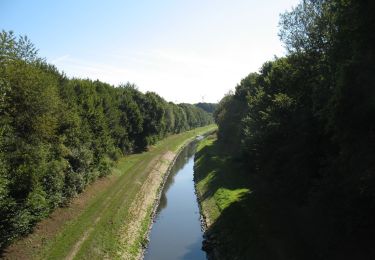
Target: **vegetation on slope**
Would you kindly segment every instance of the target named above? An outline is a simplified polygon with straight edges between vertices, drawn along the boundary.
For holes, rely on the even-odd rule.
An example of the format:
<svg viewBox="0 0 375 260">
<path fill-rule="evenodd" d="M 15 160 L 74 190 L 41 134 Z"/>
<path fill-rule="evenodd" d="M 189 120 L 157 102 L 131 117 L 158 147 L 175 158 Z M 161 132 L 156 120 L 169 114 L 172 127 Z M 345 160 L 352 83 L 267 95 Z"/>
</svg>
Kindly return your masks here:
<svg viewBox="0 0 375 260">
<path fill-rule="evenodd" d="M 194 175 L 198 197 L 206 224 L 204 248 L 207 252 L 210 259 L 316 259 L 316 254 L 306 245 L 306 241 L 302 239 L 297 225 L 298 221 L 291 213 L 293 209 L 284 199 L 271 196 L 266 183 L 255 175 L 249 174 L 244 163 L 240 161 L 225 149 L 225 145 L 219 142 L 214 135 L 200 143 L 195 158 Z"/>
<path fill-rule="evenodd" d="M 375 224 L 373 216 L 375 205 L 375 169 L 374 165 L 375 155 L 374 136 L 375 98 L 374 36 L 374 17 L 375 5 L 373 1 L 336 0 L 330 1 L 319 1 L 307 0 L 300 3 L 297 7 L 281 16 L 280 35 L 288 50 L 288 56 L 264 63 L 259 73 L 250 73 L 236 88 L 235 93 L 224 96 L 215 112 L 215 119 L 219 127 L 218 135 L 220 143 L 234 156 L 236 161 L 252 180 L 257 179 L 257 188 L 259 201 L 267 203 L 270 213 L 262 216 L 269 218 L 271 214 L 293 220 L 286 224 L 296 239 L 305 245 L 301 247 L 290 245 L 294 249 L 306 247 L 302 259 L 374 259 Z M 289 232 L 283 231 L 286 237 Z"/>
<path fill-rule="evenodd" d="M 103 178 L 91 185 L 82 193 L 72 200 L 72 204 L 68 207 L 59 209 L 48 218 L 39 223 L 35 231 L 26 237 L 17 241 L 6 249 L 4 257 L 8 259 L 89 259 L 123 259 L 125 254 L 129 259 L 136 259 L 139 255 L 144 244 L 144 236 L 151 221 L 151 214 L 146 213 L 144 218 L 134 218 L 134 204 L 140 209 L 147 211 L 151 209 L 143 208 L 139 200 L 144 183 L 150 176 L 150 172 L 159 163 L 164 161 L 162 156 L 167 153 L 175 153 L 185 144 L 197 136 L 216 129 L 216 125 L 210 125 L 170 136 L 158 142 L 146 152 L 129 155 L 121 158 L 117 161 L 112 169 L 112 174 Z M 132 232 L 127 232 L 129 225 L 133 228 Z M 140 229 L 133 230 L 136 225 Z M 147 189 L 148 194 L 152 189 Z M 125 235 L 127 241 L 123 240 Z M 156 193 L 150 196 L 155 197 Z"/>
<path fill-rule="evenodd" d="M 99 177 L 107 175 L 114 161 L 126 154 L 144 150 L 166 136 L 212 123 L 212 116 L 196 106 L 188 104 L 174 104 L 166 101 L 154 92 L 141 93 L 134 85 L 128 84 L 115 87 L 99 81 L 76 79 L 69 79 L 54 67 L 38 57 L 35 48 L 26 37 L 15 37 L 13 33 L 2 31 L 0 35 L 0 217 L 0 250 L 16 237 L 30 232 L 35 223 L 49 215 L 52 210 L 59 206 L 64 205 L 73 197 L 84 190 L 87 185 Z"/>
</svg>

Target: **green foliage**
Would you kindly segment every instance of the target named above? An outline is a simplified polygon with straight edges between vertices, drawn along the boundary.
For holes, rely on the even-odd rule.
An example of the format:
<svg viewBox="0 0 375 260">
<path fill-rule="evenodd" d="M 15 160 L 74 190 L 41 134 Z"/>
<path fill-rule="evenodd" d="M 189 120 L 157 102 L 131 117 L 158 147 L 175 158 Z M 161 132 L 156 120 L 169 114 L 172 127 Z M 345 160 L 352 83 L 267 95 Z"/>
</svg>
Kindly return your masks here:
<svg viewBox="0 0 375 260">
<path fill-rule="evenodd" d="M 29 62 L 42 61 L 37 55 L 37 50 L 28 38 L 27 36 L 21 36 L 17 38 L 12 30 L 8 32 L 3 30 L 2 30 L 0 34 L 0 62 L 6 62 L 10 60 L 24 60 Z"/>
<path fill-rule="evenodd" d="M 194 104 L 196 106 L 200 108 L 209 113 L 214 113 L 215 109 L 216 109 L 217 105 L 216 103 L 207 103 L 202 102 Z"/>
<path fill-rule="evenodd" d="M 109 174 L 114 161 L 127 154 L 144 150 L 166 136 L 209 124 L 213 122 L 212 115 L 195 106 L 186 104 L 178 105 L 166 101 L 155 93 L 143 93 L 137 90 L 135 86 L 129 83 L 116 88 L 103 82 L 79 79 L 68 79 L 53 66 L 37 56 L 37 50 L 26 36 L 17 37 L 11 32 L 1 31 L 0 36 L 0 214 L 0 249 L 4 248 L 11 241 L 18 236 L 30 232 L 35 223 L 46 216 L 54 209 L 69 202 L 72 197 L 84 190 L 86 186 L 98 178 Z"/>
<path fill-rule="evenodd" d="M 330 259 L 342 256 L 354 258 L 368 258 L 369 242 L 373 239 L 375 226 L 371 216 L 375 207 L 375 186 L 374 163 L 375 158 L 374 141 L 375 91 L 373 87 L 375 83 L 373 59 L 374 53 L 373 49 L 374 36 L 373 32 L 375 4 L 370 1 L 324 1 L 307 0 L 300 3 L 297 7 L 281 16 L 281 30 L 280 35 L 289 52 L 287 56 L 265 63 L 258 74 L 251 74 L 238 84 L 235 94 L 231 93 L 223 98 L 215 112 L 215 120 L 219 126 L 219 142 L 230 144 L 238 160 L 246 164 L 245 168 L 251 175 L 258 176 L 264 182 L 267 192 L 275 198 L 282 198 L 295 208 L 304 233 L 312 236 L 306 239 L 316 253 Z"/>
</svg>

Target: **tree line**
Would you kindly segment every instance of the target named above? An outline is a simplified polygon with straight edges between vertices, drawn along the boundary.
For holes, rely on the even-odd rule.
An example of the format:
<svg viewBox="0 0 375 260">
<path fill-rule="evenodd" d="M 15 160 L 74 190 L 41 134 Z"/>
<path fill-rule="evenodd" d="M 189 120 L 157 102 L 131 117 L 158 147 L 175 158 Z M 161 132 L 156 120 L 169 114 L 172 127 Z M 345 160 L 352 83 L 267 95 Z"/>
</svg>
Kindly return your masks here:
<svg viewBox="0 0 375 260">
<path fill-rule="evenodd" d="M 195 104 L 194 105 L 198 107 L 199 107 L 205 111 L 209 113 L 214 113 L 215 110 L 217 106 L 217 103 L 208 103 L 200 102 Z"/>
<path fill-rule="evenodd" d="M 305 235 L 306 243 L 311 245 L 311 255 L 324 259 L 332 258 L 349 259 L 353 255 L 368 259 L 369 255 L 375 256 L 373 247 L 375 224 L 374 220 L 375 202 L 375 88 L 374 44 L 375 6 L 374 1 L 337 0 L 303 0 L 292 10 L 280 15 L 280 37 L 287 49 L 287 56 L 264 63 L 259 72 L 251 73 L 240 82 L 233 93 L 229 93 L 221 100 L 215 113 L 215 120 L 219 126 L 218 139 L 235 155 L 236 159 L 249 174 L 262 181 L 264 189 L 272 205 L 272 198 L 278 198 L 293 206 L 300 222 L 301 240 Z"/>
<path fill-rule="evenodd" d="M 57 207 L 67 204 L 72 197 L 84 190 L 86 186 L 98 178 L 109 174 L 113 162 L 124 155 L 145 150 L 151 145 L 170 134 L 175 134 L 214 122 L 212 115 L 191 104 L 176 104 L 166 101 L 154 92 L 141 93 L 134 85 L 129 83 L 114 87 L 106 83 L 86 79 L 68 78 L 55 67 L 39 57 L 34 46 L 26 36 L 16 37 L 13 32 L 1 31 L 0 37 L 0 249 L 4 247 L 17 236 L 27 234 L 38 221 L 47 216 Z"/>
</svg>

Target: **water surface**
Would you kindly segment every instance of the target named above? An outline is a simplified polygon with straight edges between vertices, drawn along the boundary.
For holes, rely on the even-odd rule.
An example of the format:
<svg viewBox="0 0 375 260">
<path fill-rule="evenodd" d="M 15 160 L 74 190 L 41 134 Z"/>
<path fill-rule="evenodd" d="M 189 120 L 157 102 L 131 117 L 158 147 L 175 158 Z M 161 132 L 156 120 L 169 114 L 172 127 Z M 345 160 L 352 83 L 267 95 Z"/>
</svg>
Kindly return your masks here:
<svg viewBox="0 0 375 260">
<path fill-rule="evenodd" d="M 195 260 L 206 259 L 205 252 L 201 250 L 203 237 L 201 226 L 199 210 L 194 188 L 193 176 L 194 156 L 196 144 L 192 143 L 183 150 L 177 159 L 165 184 L 157 214 L 150 235 L 150 241 L 144 259 L 149 260 L 175 260 L 179 259 L 190 260 Z"/>
</svg>

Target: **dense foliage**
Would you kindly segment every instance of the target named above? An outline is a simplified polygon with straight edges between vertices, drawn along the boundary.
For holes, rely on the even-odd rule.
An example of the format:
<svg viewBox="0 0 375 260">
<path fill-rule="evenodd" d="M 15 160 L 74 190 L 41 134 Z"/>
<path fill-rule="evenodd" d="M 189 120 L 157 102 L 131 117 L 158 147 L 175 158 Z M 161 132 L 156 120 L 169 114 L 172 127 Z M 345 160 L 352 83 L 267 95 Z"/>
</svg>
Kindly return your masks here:
<svg viewBox="0 0 375 260">
<path fill-rule="evenodd" d="M 144 150 L 165 136 L 212 123 L 212 116 L 196 106 L 188 104 L 174 104 L 166 101 L 155 93 L 149 92 L 143 94 L 130 84 L 122 85 L 116 88 L 103 82 L 78 79 L 68 79 L 53 66 L 38 57 L 34 45 L 25 37 L 17 37 L 11 32 L 2 31 L 0 35 L 0 248 L 4 247 L 14 238 L 30 231 L 33 225 L 42 218 L 46 216 L 55 208 L 66 203 L 95 179 L 108 174 L 113 161 L 122 155 Z"/>
<path fill-rule="evenodd" d="M 215 110 L 217 106 L 217 103 L 211 103 L 199 102 L 194 105 L 200 108 L 209 113 L 214 113 Z"/>
<path fill-rule="evenodd" d="M 288 50 L 288 56 L 264 63 L 259 73 L 252 73 L 240 82 L 233 94 L 229 94 L 222 99 L 215 113 L 215 119 L 219 126 L 219 141 L 225 143 L 243 164 L 248 173 L 262 180 L 265 193 L 279 203 L 282 200 L 293 208 L 300 225 L 295 222 L 290 225 L 298 226 L 300 232 L 296 236 L 311 246 L 309 254 L 313 258 L 368 259 L 371 254 L 374 258 L 375 224 L 374 219 L 375 205 L 375 66 L 373 61 L 375 57 L 374 47 L 375 5 L 374 1 L 336 0 L 304 0 L 297 7 L 281 16 L 280 35 Z"/>
</svg>

